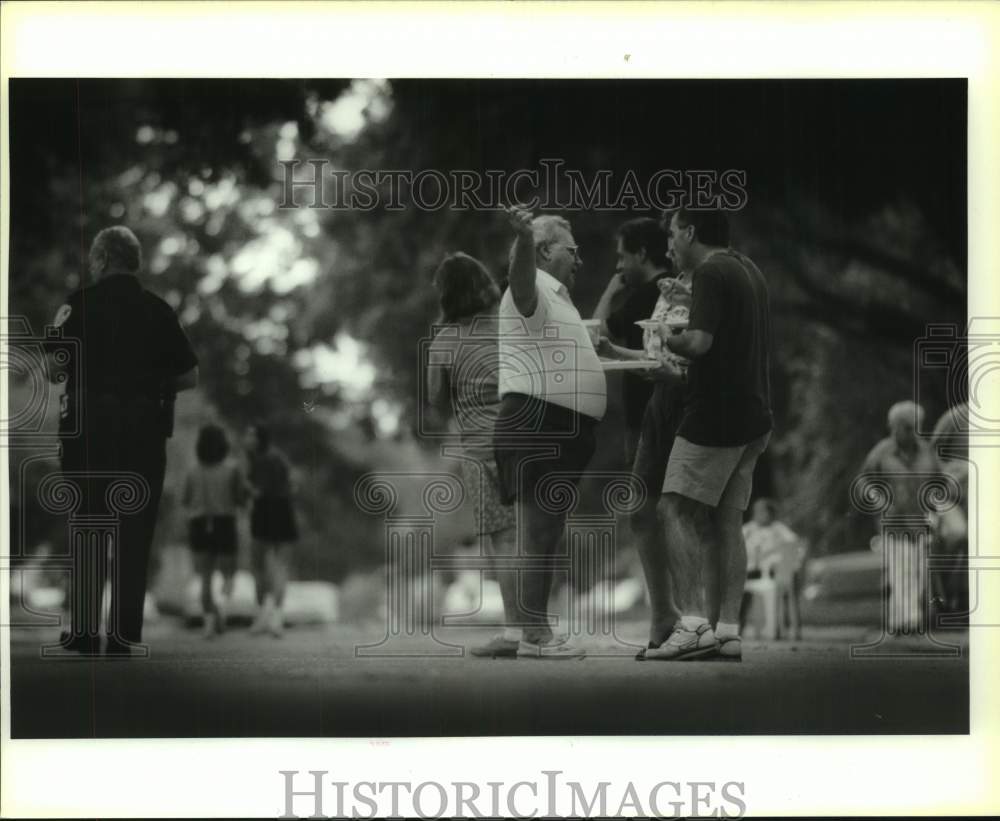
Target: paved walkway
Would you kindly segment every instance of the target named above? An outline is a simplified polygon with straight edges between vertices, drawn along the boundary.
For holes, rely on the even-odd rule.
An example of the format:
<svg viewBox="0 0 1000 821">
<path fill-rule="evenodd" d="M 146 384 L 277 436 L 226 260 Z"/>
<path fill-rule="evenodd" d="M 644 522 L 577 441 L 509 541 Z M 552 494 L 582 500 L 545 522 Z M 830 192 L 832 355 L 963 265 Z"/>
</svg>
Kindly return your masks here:
<svg viewBox="0 0 1000 821">
<path fill-rule="evenodd" d="M 431 657 L 426 652 L 445 652 L 443 645 L 396 647 L 415 656 L 358 658 L 356 645 L 377 642 L 384 633 L 377 625 L 298 629 L 279 640 L 233 630 L 215 641 L 203 641 L 198 633 L 162 623 L 148 629 L 149 659 L 40 659 L 37 647 L 56 638 L 52 629 L 15 630 L 12 639 L 12 736 L 31 737 L 442 736 L 450 735 L 964 733 L 968 726 L 968 642 L 964 632 L 947 635 L 962 650 L 959 658 L 932 658 L 913 642 L 897 642 L 882 649 L 903 654 L 900 658 L 851 659 L 850 644 L 875 638 L 861 628 L 807 629 L 803 642 L 745 642 L 743 664 L 634 662 L 631 649 L 606 640 L 584 643 L 593 654 L 583 661 L 481 660 L 465 657 Z M 471 644 L 490 636 L 482 627 L 442 630 L 441 641 Z M 636 622 L 621 625 L 619 634 L 625 642 L 642 642 L 644 626 Z"/>
</svg>

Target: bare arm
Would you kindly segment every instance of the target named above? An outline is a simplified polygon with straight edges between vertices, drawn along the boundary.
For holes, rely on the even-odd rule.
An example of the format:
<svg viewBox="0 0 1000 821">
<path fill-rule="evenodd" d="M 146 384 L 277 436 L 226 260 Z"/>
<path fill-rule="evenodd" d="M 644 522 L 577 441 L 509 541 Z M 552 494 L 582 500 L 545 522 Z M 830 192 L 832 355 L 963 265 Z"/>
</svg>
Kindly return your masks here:
<svg viewBox="0 0 1000 821">
<path fill-rule="evenodd" d="M 597 349 L 599 356 L 612 359 L 629 360 L 640 360 L 646 358 L 645 352 L 641 350 L 636 350 L 614 344 L 606 336 L 602 336 Z"/>
<path fill-rule="evenodd" d="M 595 309 L 592 318 L 601 320 L 601 334 L 610 334 L 607 324 L 607 320 L 611 314 L 613 309 L 613 303 L 616 296 L 624 290 L 625 284 L 620 275 L 616 273 L 611 279 L 603 292 Z"/>
<path fill-rule="evenodd" d="M 534 239 L 531 227 L 531 211 L 515 206 L 507 209 L 509 221 L 516 234 L 514 249 L 508 278 L 511 294 L 518 311 L 526 318 L 533 315 L 537 306 L 537 295 Z"/>
<path fill-rule="evenodd" d="M 449 418 L 450 402 L 449 368 L 443 365 L 432 364 L 426 368 L 425 377 L 426 392 L 425 397 L 425 405 L 422 410 L 427 429 L 438 432 L 445 430 Z M 433 341 L 429 355 L 440 349 L 440 336 Z"/>
</svg>

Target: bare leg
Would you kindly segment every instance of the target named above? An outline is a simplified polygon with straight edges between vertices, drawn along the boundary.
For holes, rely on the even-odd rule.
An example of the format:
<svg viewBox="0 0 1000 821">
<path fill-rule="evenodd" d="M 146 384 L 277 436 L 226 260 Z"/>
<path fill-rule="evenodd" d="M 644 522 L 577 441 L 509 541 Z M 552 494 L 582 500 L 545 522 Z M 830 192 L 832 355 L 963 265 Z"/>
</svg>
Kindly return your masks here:
<svg viewBox="0 0 1000 821">
<path fill-rule="evenodd" d="M 516 570 L 493 567 L 499 585 L 503 603 L 506 627 L 516 627 L 520 625 L 524 618 L 518 606 L 517 587 L 518 574 Z M 500 557 L 505 560 L 509 560 L 517 555 L 516 527 L 510 527 L 490 534 L 488 541 L 490 554 L 494 557 Z"/>
<path fill-rule="evenodd" d="M 256 599 L 259 606 L 263 606 L 266 596 L 270 591 L 270 587 L 267 569 L 267 558 L 268 548 L 264 543 L 255 540 L 252 546 L 252 569 L 255 581 L 255 587 Z"/>
<path fill-rule="evenodd" d="M 236 566 L 236 555 L 223 555 L 218 558 L 219 568 L 223 578 L 222 593 L 222 600 L 217 607 L 218 629 L 222 632 L 226 627 L 228 616 L 229 604 L 231 600 Z"/>
<path fill-rule="evenodd" d="M 267 552 L 268 574 L 270 581 L 270 588 L 273 595 L 276 608 L 282 608 L 288 580 L 288 548 L 286 544 L 275 544 Z"/>
<path fill-rule="evenodd" d="M 676 570 L 675 589 L 681 615 L 707 618 L 708 614 L 705 592 L 705 555 L 711 548 L 710 540 L 709 515 L 711 509 L 695 501 L 674 493 L 664 495 L 664 515 L 667 537 L 667 546 L 672 557 L 670 567 Z"/>
<path fill-rule="evenodd" d="M 681 614 L 674 599 L 673 582 L 670 564 L 671 555 L 666 546 L 667 535 L 661 511 L 663 497 L 649 501 L 632 520 L 650 599 L 651 613 L 649 640 L 653 645 L 659 645 L 668 637 Z"/>
<path fill-rule="evenodd" d="M 706 550 L 704 557 L 704 575 L 706 586 L 706 604 L 709 622 L 714 625 L 720 620 L 722 595 L 721 572 L 721 564 L 719 535 L 713 529 L 712 538 L 709 549 Z"/>
<path fill-rule="evenodd" d="M 718 620 L 730 624 L 739 623 L 740 609 L 746 580 L 747 568 L 746 548 L 742 532 L 742 511 L 729 507 L 720 507 L 715 509 L 714 516 L 717 532 L 718 569 L 716 574 L 719 590 L 719 613 Z"/>
<path fill-rule="evenodd" d="M 236 559 L 235 555 L 227 555 L 219 557 L 219 568 L 223 578 L 222 594 L 228 600 L 232 596 L 235 572 L 236 570 Z"/>
<path fill-rule="evenodd" d="M 214 558 L 211 554 L 203 553 L 195 553 L 196 569 L 201 582 L 201 588 L 200 595 L 202 611 L 206 618 L 216 613 L 216 607 L 212 593 L 212 579 L 214 571 Z"/>
</svg>

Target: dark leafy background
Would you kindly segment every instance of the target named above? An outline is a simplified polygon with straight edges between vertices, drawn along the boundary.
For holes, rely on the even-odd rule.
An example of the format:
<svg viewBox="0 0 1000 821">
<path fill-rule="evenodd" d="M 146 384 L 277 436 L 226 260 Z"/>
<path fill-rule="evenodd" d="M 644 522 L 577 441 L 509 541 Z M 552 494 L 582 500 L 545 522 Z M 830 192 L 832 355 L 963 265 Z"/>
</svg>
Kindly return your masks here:
<svg viewBox="0 0 1000 821">
<path fill-rule="evenodd" d="M 932 420 L 950 404 L 945 372 L 913 373 L 913 349 L 928 322 L 966 322 L 966 91 L 964 81 L 568 81 L 404 80 L 375 83 L 344 80 L 17 80 L 11 82 L 11 237 L 10 314 L 26 316 L 39 331 L 83 276 L 87 245 L 98 229 L 117 222 L 134 228 L 146 250 L 147 284 L 175 305 L 201 358 L 202 387 L 181 404 L 171 454 L 171 479 L 186 465 L 197 424 L 216 417 L 238 434 L 251 420 L 268 417 L 298 470 L 305 535 L 298 562 L 301 575 L 338 579 L 382 560 L 378 524 L 358 513 L 350 493 L 355 478 L 370 467 L 434 465 L 433 449 L 413 439 L 418 344 L 436 314 L 429 276 L 444 252 L 461 249 L 478 256 L 502 280 L 509 238 L 501 213 L 486 211 L 281 209 L 281 159 L 325 158 L 341 169 L 533 169 L 545 158 L 558 158 L 587 176 L 606 168 L 618 181 L 631 169 L 641 181 L 661 169 L 741 169 L 747 172 L 748 205 L 734 220 L 734 244 L 754 257 L 770 281 L 775 317 L 775 438 L 757 477 L 759 490 L 778 497 L 786 520 L 810 539 L 815 554 L 864 548 L 870 525 L 851 515 L 847 489 L 866 451 L 883 434 L 885 409 L 916 390 Z M 614 268 L 613 229 L 634 212 L 570 212 L 585 264 L 575 299 L 586 316 Z M 620 468 L 621 413 L 614 379 L 612 405 L 594 468 Z M 30 488 L 15 488 L 14 504 L 29 506 L 23 542 L 30 549 L 60 529 L 32 506 Z M 161 541 L 179 535 L 171 482 L 167 484 Z"/>
</svg>

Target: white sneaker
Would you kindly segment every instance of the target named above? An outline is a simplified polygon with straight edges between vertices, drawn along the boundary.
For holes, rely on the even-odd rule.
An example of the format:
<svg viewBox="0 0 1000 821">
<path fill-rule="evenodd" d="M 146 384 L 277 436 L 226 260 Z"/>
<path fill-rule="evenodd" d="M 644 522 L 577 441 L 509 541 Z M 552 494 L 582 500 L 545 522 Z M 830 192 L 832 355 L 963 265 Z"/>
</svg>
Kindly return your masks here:
<svg viewBox="0 0 1000 821">
<path fill-rule="evenodd" d="M 553 637 L 548 642 L 538 643 L 520 640 L 517 653 L 518 658 L 529 658 L 543 660 L 566 660 L 581 659 L 586 656 L 585 651 L 566 640 Z"/>
<path fill-rule="evenodd" d="M 712 626 L 706 622 L 698 626 L 696 630 L 688 630 L 678 624 L 669 638 L 659 648 L 647 649 L 645 656 L 646 660 L 675 661 L 709 657 L 716 655 L 718 651 L 717 644 Z"/>
</svg>

